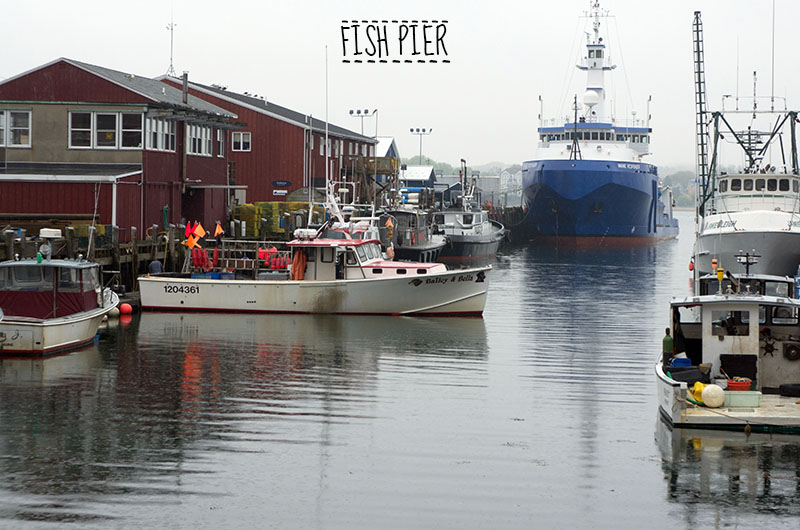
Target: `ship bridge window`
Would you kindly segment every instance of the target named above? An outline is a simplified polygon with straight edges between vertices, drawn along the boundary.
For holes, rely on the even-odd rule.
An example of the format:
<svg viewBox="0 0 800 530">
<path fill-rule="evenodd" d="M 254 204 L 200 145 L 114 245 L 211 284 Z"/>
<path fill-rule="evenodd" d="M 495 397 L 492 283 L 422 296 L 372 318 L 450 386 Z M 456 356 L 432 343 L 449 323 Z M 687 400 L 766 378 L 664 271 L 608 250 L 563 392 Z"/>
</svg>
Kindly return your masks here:
<svg viewBox="0 0 800 530">
<path fill-rule="evenodd" d="M 797 192 L 800 191 L 800 184 L 799 184 L 797 179 L 793 179 L 792 182 L 792 188 L 793 192 Z"/>
<path fill-rule="evenodd" d="M 730 187 L 731 191 L 741 191 L 741 179 L 735 178 L 731 180 Z"/>
<path fill-rule="evenodd" d="M 366 261 L 367 257 L 363 247 L 359 246 L 360 247 L 356 247 L 356 251 L 359 257 L 361 262 L 362 262 Z"/>
<path fill-rule="evenodd" d="M 598 140 L 599 138 L 598 133 L 596 132 L 592 132 L 591 135 L 591 139 L 594 140 Z"/>
<path fill-rule="evenodd" d="M 463 224 L 468 225 L 472 224 L 473 222 L 473 215 L 471 214 L 465 214 L 463 217 Z"/>
<path fill-rule="evenodd" d="M 642 135 L 639 137 L 640 143 L 646 143 L 647 137 L 646 135 Z"/>
<path fill-rule="evenodd" d="M 777 189 L 777 179 L 768 179 L 767 182 L 767 187 L 768 191 L 776 191 Z"/>
<path fill-rule="evenodd" d="M 543 135 L 545 134 L 541 135 L 541 141 L 545 142 L 546 140 L 547 142 L 547 135 Z"/>
<path fill-rule="evenodd" d="M 798 319 L 797 308 L 793 307 L 773 307 L 772 317 L 771 319 L 773 324 L 780 325 L 797 325 Z"/>
<path fill-rule="evenodd" d="M 787 297 L 789 296 L 789 284 L 785 282 L 766 281 L 765 284 L 764 294 L 768 296 Z"/>
<path fill-rule="evenodd" d="M 357 263 L 355 254 L 352 250 L 348 250 L 346 253 L 346 264 L 349 265 L 356 265 Z"/>
<path fill-rule="evenodd" d="M 743 187 L 744 191 L 752 191 L 753 189 L 753 180 L 748 178 L 743 180 Z"/>
<path fill-rule="evenodd" d="M 788 179 L 780 179 L 779 184 L 779 190 L 782 191 L 789 191 L 790 188 Z"/>
<path fill-rule="evenodd" d="M 765 188 L 765 179 L 761 178 L 755 180 L 755 190 L 758 191 L 763 191 Z"/>
<path fill-rule="evenodd" d="M 749 311 L 712 311 L 712 335 L 719 336 L 724 336 L 737 335 L 742 336 L 749 335 Z"/>
<path fill-rule="evenodd" d="M 728 187 L 728 183 L 726 179 L 721 179 L 719 183 L 719 191 L 722 192 L 726 192 Z"/>
<path fill-rule="evenodd" d="M 589 58 L 595 58 L 595 50 L 589 50 L 588 55 Z"/>
<path fill-rule="evenodd" d="M 602 58 L 603 56 L 603 51 L 601 50 L 596 50 L 595 57 L 598 58 Z"/>
</svg>

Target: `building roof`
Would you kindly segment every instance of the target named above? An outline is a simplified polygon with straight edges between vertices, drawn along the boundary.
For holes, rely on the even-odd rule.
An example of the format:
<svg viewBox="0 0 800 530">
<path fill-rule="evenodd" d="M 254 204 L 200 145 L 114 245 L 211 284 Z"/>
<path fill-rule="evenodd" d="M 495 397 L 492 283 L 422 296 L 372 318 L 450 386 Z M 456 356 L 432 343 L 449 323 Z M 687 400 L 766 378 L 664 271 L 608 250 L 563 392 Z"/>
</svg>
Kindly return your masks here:
<svg viewBox="0 0 800 530">
<path fill-rule="evenodd" d="M 307 128 L 310 122 L 313 131 L 319 133 L 325 133 L 325 121 L 314 118 L 300 112 L 281 106 L 262 98 L 247 94 L 242 94 L 227 90 L 227 88 L 215 85 L 206 85 L 190 81 L 190 87 L 201 92 L 218 97 L 260 113 Z M 328 132 L 332 135 L 375 144 L 375 138 L 365 136 L 350 130 L 328 123 Z M 168 80 L 177 83 L 182 83 L 181 79 L 164 75 L 155 79 L 162 81 Z"/>
<path fill-rule="evenodd" d="M 187 103 L 183 103 L 183 97 L 182 90 L 166 85 L 158 80 L 119 71 L 66 58 L 61 58 L 35 69 L 37 70 L 58 62 L 62 61 L 82 69 L 152 100 L 157 103 L 176 108 L 202 112 L 226 118 L 236 118 L 237 116 L 229 111 L 212 104 L 190 94 L 187 99 Z"/>
<path fill-rule="evenodd" d="M 384 136 L 378 138 L 378 143 L 376 149 L 376 154 L 378 157 L 391 158 L 400 158 L 399 151 L 395 142 L 394 137 Z"/>
<path fill-rule="evenodd" d="M 428 180 L 433 179 L 434 182 L 436 178 L 433 166 L 427 165 L 429 166 L 407 166 L 406 169 L 402 169 L 399 176 L 401 180 Z"/>
<path fill-rule="evenodd" d="M 119 164 L 61 163 L 23 162 L 8 162 L 5 167 L 0 166 L 0 181 L 19 182 L 114 182 L 120 179 L 140 174 L 142 170 L 142 164 Z"/>
</svg>

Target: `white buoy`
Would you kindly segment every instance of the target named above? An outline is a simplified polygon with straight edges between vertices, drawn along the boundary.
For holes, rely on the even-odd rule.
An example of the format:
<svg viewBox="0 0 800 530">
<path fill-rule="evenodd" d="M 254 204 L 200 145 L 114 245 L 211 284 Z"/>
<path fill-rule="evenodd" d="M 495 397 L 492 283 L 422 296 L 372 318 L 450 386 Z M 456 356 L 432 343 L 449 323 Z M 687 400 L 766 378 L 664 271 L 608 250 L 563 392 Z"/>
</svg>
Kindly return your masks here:
<svg viewBox="0 0 800 530">
<path fill-rule="evenodd" d="M 702 391 L 702 402 L 708 407 L 717 408 L 723 405 L 725 398 L 725 392 L 720 386 L 713 384 L 706 385 Z"/>
<path fill-rule="evenodd" d="M 119 317 L 120 313 L 120 311 L 118 307 L 114 307 L 109 311 L 108 316 L 111 318 L 115 318 Z"/>
</svg>

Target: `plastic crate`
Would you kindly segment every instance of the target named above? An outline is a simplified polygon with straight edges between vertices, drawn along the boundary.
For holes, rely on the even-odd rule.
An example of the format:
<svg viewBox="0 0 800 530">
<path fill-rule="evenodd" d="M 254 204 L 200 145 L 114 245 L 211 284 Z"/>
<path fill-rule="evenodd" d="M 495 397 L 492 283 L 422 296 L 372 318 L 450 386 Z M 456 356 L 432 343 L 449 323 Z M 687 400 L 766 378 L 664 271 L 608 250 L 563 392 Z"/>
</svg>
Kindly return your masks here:
<svg viewBox="0 0 800 530">
<path fill-rule="evenodd" d="M 729 391 L 725 391 L 725 400 L 723 406 L 726 407 L 759 407 L 762 393 L 759 391 Z"/>
</svg>

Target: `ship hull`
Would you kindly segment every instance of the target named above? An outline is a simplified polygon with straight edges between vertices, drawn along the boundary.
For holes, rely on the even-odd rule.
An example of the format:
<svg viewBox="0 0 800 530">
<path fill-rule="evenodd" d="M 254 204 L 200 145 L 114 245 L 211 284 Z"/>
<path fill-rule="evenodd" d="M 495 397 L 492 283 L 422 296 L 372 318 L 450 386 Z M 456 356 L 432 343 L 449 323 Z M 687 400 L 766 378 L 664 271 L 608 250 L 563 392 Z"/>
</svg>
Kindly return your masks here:
<svg viewBox="0 0 800 530">
<path fill-rule="evenodd" d="M 523 187 L 527 206 L 526 229 L 531 237 L 572 239 L 577 241 L 594 239 L 610 243 L 649 242 L 675 238 L 678 233 L 677 221 L 663 215 L 663 208 L 659 208 L 657 171 L 653 165 L 641 163 L 583 160 L 546 160 L 526 162 L 523 171 Z"/>
</svg>

